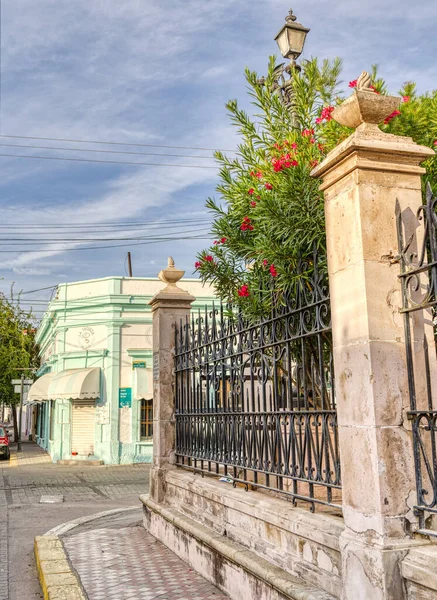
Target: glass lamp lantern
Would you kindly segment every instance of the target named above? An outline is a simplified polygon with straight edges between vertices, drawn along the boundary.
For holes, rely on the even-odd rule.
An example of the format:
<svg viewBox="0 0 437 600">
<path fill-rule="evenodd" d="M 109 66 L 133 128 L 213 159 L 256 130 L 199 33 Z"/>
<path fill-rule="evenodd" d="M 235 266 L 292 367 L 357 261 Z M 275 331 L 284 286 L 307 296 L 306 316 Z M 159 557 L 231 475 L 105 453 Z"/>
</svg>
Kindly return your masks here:
<svg viewBox="0 0 437 600">
<path fill-rule="evenodd" d="M 281 53 L 284 58 L 288 58 L 294 61 L 301 55 L 304 47 L 306 36 L 310 29 L 304 27 L 303 25 L 296 21 L 296 17 L 291 9 L 290 10 L 286 18 L 286 23 L 275 38 Z"/>
</svg>

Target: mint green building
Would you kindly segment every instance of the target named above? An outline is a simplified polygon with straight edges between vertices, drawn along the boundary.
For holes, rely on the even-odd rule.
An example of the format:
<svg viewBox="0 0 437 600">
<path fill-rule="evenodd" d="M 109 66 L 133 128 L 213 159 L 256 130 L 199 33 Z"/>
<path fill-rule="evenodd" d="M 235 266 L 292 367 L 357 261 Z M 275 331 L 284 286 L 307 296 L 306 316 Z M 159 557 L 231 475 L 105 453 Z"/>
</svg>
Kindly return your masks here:
<svg viewBox="0 0 437 600">
<path fill-rule="evenodd" d="M 49 452 L 54 462 L 61 460 L 99 460 L 107 464 L 152 462 L 153 400 L 152 316 L 149 301 L 165 285 L 156 278 L 111 277 L 58 285 L 55 297 L 50 303 L 38 330 L 36 340 L 40 347 L 41 365 L 37 379 L 29 391 L 28 401 L 34 404 L 34 435 L 38 444 Z M 199 280 L 185 279 L 179 285 L 197 298 L 193 307 L 211 304 L 214 300 L 211 288 L 204 287 Z"/>
</svg>

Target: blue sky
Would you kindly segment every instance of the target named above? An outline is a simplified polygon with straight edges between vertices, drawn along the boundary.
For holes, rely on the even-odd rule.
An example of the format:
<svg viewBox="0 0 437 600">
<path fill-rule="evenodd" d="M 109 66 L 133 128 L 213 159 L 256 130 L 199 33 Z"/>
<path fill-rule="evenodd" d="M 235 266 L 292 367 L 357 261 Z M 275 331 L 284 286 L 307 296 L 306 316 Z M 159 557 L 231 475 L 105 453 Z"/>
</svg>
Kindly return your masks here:
<svg viewBox="0 0 437 600">
<path fill-rule="evenodd" d="M 1 135 L 127 142 L 142 144 L 234 149 L 237 142 L 223 107 L 229 98 L 236 97 L 246 104 L 243 72 L 246 65 L 262 74 L 269 55 L 278 52 L 273 38 L 282 25 L 290 5 L 280 0 L 87 0 L 2 0 L 2 84 Z M 65 252 L 60 240 L 44 253 L 20 252 L 24 245 L 2 243 L 0 263 L 0 289 L 6 292 L 14 281 L 16 289 L 30 290 L 68 281 L 125 274 L 126 250 L 131 249 L 135 276 L 155 276 L 171 253 L 177 265 L 191 274 L 196 252 L 207 244 L 207 240 L 178 240 L 180 231 L 206 232 L 204 200 L 215 193 L 216 169 L 139 166 L 0 157 L 0 238 L 29 236 L 28 226 L 45 224 L 47 230 L 39 237 L 61 240 L 60 224 L 122 223 L 110 233 L 90 228 L 87 236 L 129 238 L 129 228 L 122 224 L 136 221 L 192 219 L 192 223 L 177 229 L 167 225 L 160 231 L 173 238 L 170 242 L 93 251 Z M 436 86 L 437 1 L 423 0 L 413 3 L 402 0 L 331 0 L 294 0 L 292 6 L 300 22 L 311 28 L 303 56 L 343 57 L 345 85 L 375 61 L 394 92 L 406 81 L 417 80 L 420 92 Z M 52 156 L 212 166 L 211 152 L 143 147 L 118 147 L 51 142 L 2 137 L 0 143 L 192 155 L 198 158 L 97 154 L 0 146 L 0 154 Z M 50 291 L 36 293 L 37 298 L 49 298 Z"/>
</svg>

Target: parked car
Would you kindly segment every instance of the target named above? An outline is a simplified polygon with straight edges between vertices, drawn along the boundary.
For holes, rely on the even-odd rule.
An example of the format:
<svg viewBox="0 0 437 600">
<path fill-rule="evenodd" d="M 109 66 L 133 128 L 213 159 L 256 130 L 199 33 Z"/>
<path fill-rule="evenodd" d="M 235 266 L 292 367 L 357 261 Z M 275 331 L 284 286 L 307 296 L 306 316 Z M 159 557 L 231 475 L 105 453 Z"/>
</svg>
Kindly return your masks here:
<svg viewBox="0 0 437 600">
<path fill-rule="evenodd" d="M 8 432 L 4 426 L 0 426 L 0 457 L 4 458 L 8 461 L 10 457 L 9 438 Z"/>
</svg>

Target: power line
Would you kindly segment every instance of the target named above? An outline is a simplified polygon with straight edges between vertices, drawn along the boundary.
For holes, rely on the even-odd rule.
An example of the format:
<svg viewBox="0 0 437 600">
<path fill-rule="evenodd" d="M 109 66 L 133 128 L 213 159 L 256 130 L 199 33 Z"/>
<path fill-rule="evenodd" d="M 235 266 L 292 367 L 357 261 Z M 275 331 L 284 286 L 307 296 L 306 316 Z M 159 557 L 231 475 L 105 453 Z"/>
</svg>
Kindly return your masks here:
<svg viewBox="0 0 437 600">
<path fill-rule="evenodd" d="M 23 224 L 14 226 L 12 225 L 0 226 L 0 236 L 15 234 L 16 235 L 23 235 L 27 234 L 36 236 L 45 235 L 49 232 L 54 232 L 58 235 L 70 235 L 75 233 L 90 234 L 94 232 L 113 234 L 124 228 L 130 234 L 135 235 L 135 232 L 148 232 L 153 233 L 157 231 L 176 231 L 184 227 L 198 225 L 208 226 L 213 223 L 208 219 L 197 219 L 180 223 L 176 223 L 167 225 L 156 224 L 150 225 L 118 224 L 112 227 L 101 226 L 77 227 L 67 226 L 63 227 L 55 223 L 38 226 L 28 226 Z"/>
<path fill-rule="evenodd" d="M 211 148 L 198 147 L 180 146 L 166 145 L 150 144 L 127 142 L 119 142 L 96 140 L 83 140 L 60 138 L 41 137 L 31 136 L 23 136 L 2 134 L 0 137 L 15 139 L 23 139 L 47 141 L 56 141 L 74 143 L 80 143 L 84 144 L 87 143 L 107 145 L 132 146 L 139 147 L 146 147 L 170 149 L 198 150 L 201 151 L 210 151 L 215 152 L 215 151 L 236 153 L 236 150 Z"/>
<path fill-rule="evenodd" d="M 18 249 L 14 250 L 0 250 L 0 253 L 12 253 L 16 254 L 27 253 L 42 253 L 58 251 L 62 253 L 67 252 L 89 250 L 98 250 L 112 248 L 118 248 L 131 246 L 137 246 L 146 245 L 171 241 L 175 243 L 180 241 L 192 239 L 209 239 L 211 237 L 199 235 L 200 236 L 173 237 L 175 236 L 155 240 L 153 241 L 142 242 L 131 244 L 124 244 L 101 246 L 97 246 L 73 248 L 49 248 L 38 250 L 22 250 Z"/>
<path fill-rule="evenodd" d="M 60 157 L 54 157 L 30 155 L 17 155 L 2 153 L 0 153 L 1 158 L 2 157 L 23 158 L 28 159 L 51 160 L 82 162 L 108 164 L 118 164 L 142 166 L 156 166 L 160 167 L 183 168 L 213 169 L 217 170 L 218 166 L 194 165 L 184 165 L 156 163 L 146 163 L 122 161 L 115 161 L 92 159 L 88 159 Z"/>
<path fill-rule="evenodd" d="M 55 285 L 41 288 L 39 288 L 34 290 L 22 291 L 21 290 L 20 295 L 29 294 L 31 294 L 39 291 L 52 290 L 58 287 L 58 284 Z"/>
<path fill-rule="evenodd" d="M 109 154 L 122 154 L 129 155 L 152 156 L 168 157 L 189 158 L 199 159 L 214 160 L 214 157 L 208 156 L 190 155 L 178 154 L 160 153 L 138 152 L 125 151 L 105 150 L 93 149 L 77 148 L 59 147 L 61 146 L 52 147 L 33 145 L 0 143 L 0 146 L 6 147 L 35 149 L 68 151 L 79 152 L 86 152 L 88 153 L 93 152 Z"/>
<path fill-rule="evenodd" d="M 80 228 L 79 230 L 86 228 L 96 228 L 143 227 L 156 227 L 164 225 L 184 226 L 190 223 L 194 223 L 211 222 L 209 218 L 204 217 L 202 218 L 198 218 L 166 220 L 156 220 L 132 222 L 102 222 L 90 223 L 89 221 L 85 223 L 79 222 L 69 225 L 61 224 L 56 222 L 52 223 L 47 223 L 23 225 L 23 223 L 8 223 L 4 226 L 0 225 L 0 229 L 18 228 L 27 230 L 31 228 L 38 229 L 46 229 L 49 227 L 68 229 L 73 229 Z"/>
</svg>

